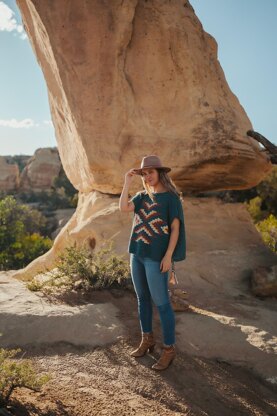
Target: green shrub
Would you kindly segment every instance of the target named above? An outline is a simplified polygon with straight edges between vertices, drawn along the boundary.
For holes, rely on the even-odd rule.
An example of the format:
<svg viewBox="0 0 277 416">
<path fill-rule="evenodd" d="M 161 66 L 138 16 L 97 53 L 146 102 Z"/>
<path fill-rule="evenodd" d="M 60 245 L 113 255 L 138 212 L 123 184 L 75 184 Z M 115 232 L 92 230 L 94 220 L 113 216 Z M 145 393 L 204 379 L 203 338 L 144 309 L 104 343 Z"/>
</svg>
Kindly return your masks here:
<svg viewBox="0 0 277 416">
<path fill-rule="evenodd" d="M 258 231 L 260 232 L 263 240 L 268 247 L 276 253 L 276 234 L 277 200 L 277 166 L 274 165 L 270 173 L 255 187 L 249 189 L 243 190 L 223 191 L 218 193 L 218 197 L 227 202 L 244 202 Z"/>
<path fill-rule="evenodd" d="M 19 361 L 10 359 L 22 350 L 20 348 L 8 350 L 0 347 L 0 407 L 5 407 L 8 403 L 11 395 L 13 391 L 16 387 L 23 387 L 28 388 L 34 391 L 40 391 L 40 389 L 45 383 L 49 381 L 51 377 L 49 374 L 44 374 L 38 377 L 33 367 L 31 360 L 27 359 L 21 360 Z"/>
<path fill-rule="evenodd" d="M 12 196 L 8 196 L 0 201 L 0 270 L 4 270 L 15 269 L 24 267 L 35 258 L 43 254 L 50 249 L 52 245 L 52 241 L 49 237 L 44 237 L 39 234 L 40 227 L 45 226 L 45 218 L 36 210 L 32 209 L 25 205 L 20 203 Z"/>
<path fill-rule="evenodd" d="M 78 192 L 72 196 L 66 194 L 64 186 L 58 188 L 53 188 L 49 190 L 45 191 L 39 191 L 33 192 L 35 191 L 22 192 L 18 194 L 19 198 L 26 203 L 38 203 L 38 209 L 51 211 L 59 209 L 74 208 L 77 206 L 78 198 Z"/>
<path fill-rule="evenodd" d="M 261 234 L 264 241 L 270 248 L 273 252 L 277 253 L 277 218 L 272 214 L 270 214 L 267 218 L 262 221 L 261 221 L 256 224 L 256 228 L 258 229 Z"/>
<path fill-rule="evenodd" d="M 95 290 L 110 288 L 119 288 L 132 289 L 130 275 L 129 262 L 123 259 L 123 255 L 119 256 L 113 250 L 114 241 L 110 241 L 96 253 L 84 247 L 77 247 L 75 242 L 72 246 L 66 248 L 58 257 L 54 269 L 50 270 L 46 269 L 47 273 L 40 271 L 44 277 L 48 273 L 49 278 L 47 278 L 43 281 L 39 281 L 40 275 L 35 276 L 32 281 L 26 285 L 31 290 L 41 290 L 48 294 L 60 288 L 66 291 L 78 290 L 80 289 L 84 291 Z"/>
<path fill-rule="evenodd" d="M 255 223 L 264 219 L 265 219 L 268 214 L 268 213 L 264 211 L 263 212 L 261 208 L 262 204 L 262 200 L 260 196 L 257 196 L 249 200 L 249 202 L 245 202 L 246 206 L 246 207 L 252 218 L 254 222 Z"/>
</svg>

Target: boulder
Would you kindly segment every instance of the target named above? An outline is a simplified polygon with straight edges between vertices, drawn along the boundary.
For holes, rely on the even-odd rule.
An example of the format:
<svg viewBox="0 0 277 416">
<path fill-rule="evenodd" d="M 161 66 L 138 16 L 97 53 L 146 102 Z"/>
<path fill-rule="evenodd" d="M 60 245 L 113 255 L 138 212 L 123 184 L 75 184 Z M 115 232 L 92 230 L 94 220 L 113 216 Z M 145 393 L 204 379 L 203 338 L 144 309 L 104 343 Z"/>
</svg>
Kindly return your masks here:
<svg viewBox="0 0 277 416">
<path fill-rule="evenodd" d="M 76 189 L 84 193 L 96 190 L 106 193 L 121 194 L 124 173 L 132 167 L 139 167 L 143 155 L 157 152 L 165 165 L 172 167 L 172 177 L 182 190 L 208 190 L 245 189 L 256 185 L 271 170 L 271 166 L 256 140 L 246 135 L 247 130 L 252 129 L 252 125 L 238 98 L 229 87 L 218 59 L 218 48 L 216 40 L 205 31 L 188 0 L 165 0 L 157 2 L 111 0 L 107 2 L 78 0 L 61 0 L 50 4 L 39 0 L 17 0 L 28 37 L 44 74 L 48 89 L 50 107 L 62 163 L 67 176 Z"/>
<path fill-rule="evenodd" d="M 277 263 L 276 265 L 265 267 L 258 267 L 252 271 L 251 276 L 251 289 L 254 294 L 258 296 L 265 297 L 269 296 L 270 297 L 277 297 Z"/>
<path fill-rule="evenodd" d="M 79 193 L 78 206 L 74 214 L 57 236 L 51 250 L 27 266 L 20 274 L 26 278 L 35 274 L 38 267 L 46 264 L 53 265 L 58 252 L 68 243 L 74 241 L 79 244 L 92 236 L 98 248 L 106 234 L 111 238 L 121 235 L 126 223 L 131 227 L 131 218 L 119 212 L 118 203 L 126 171 L 134 167 L 139 167 L 143 156 L 157 153 L 165 166 L 171 166 L 170 176 L 179 190 L 187 192 L 212 191 L 231 189 L 246 189 L 256 185 L 272 170 L 272 165 L 256 140 L 245 133 L 253 127 L 238 98 L 229 87 L 218 59 L 217 41 L 205 31 L 188 0 L 165 0 L 157 2 L 112 0 L 108 2 L 63 0 L 49 4 L 39 0 L 17 0 L 25 29 L 46 81 L 50 106 L 60 158 L 66 175 Z M 132 194 L 142 188 L 141 180 L 138 176 L 133 184 Z M 127 234 L 118 249 L 127 250 Z"/>
<path fill-rule="evenodd" d="M 58 152 L 57 148 L 38 148 L 33 155 L 28 161 L 20 176 L 20 191 L 31 191 L 39 192 L 43 190 L 49 190 L 53 183 L 54 178 L 59 175 L 61 168 L 61 163 Z"/>
</svg>

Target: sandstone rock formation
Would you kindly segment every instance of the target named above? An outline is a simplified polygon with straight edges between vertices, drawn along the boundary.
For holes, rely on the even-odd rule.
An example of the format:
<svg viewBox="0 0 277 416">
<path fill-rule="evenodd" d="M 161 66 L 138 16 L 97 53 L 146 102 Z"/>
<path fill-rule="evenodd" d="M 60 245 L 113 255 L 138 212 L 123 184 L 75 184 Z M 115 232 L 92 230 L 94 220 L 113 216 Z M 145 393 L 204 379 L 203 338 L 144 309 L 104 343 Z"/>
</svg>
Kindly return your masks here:
<svg viewBox="0 0 277 416">
<path fill-rule="evenodd" d="M 19 169 L 17 164 L 13 164 L 7 163 L 6 159 L 2 156 L 0 156 L 0 190 L 3 191 L 8 191 L 15 190 L 18 188 L 19 184 Z"/>
<path fill-rule="evenodd" d="M 50 189 L 54 178 L 59 175 L 61 167 L 61 163 L 58 152 L 57 148 L 38 148 L 34 154 L 28 161 L 20 176 L 20 190 L 29 191 L 27 190 L 40 191 Z"/>
<path fill-rule="evenodd" d="M 31 156 L 30 155 L 26 155 L 20 154 L 18 155 L 6 155 L 4 156 L 6 161 L 11 164 L 17 164 L 19 168 L 19 171 L 22 172 L 28 161 Z"/>
<path fill-rule="evenodd" d="M 217 57 L 217 44 L 214 38 L 205 32 L 188 0 L 162 0 L 158 2 L 137 0 L 104 2 L 97 0 L 85 1 L 63 0 L 49 3 L 36 0 L 17 0 L 28 36 L 45 77 L 49 94 L 49 100 L 61 158 L 66 174 L 76 189 L 85 193 L 95 190 L 108 193 L 119 194 L 122 188 L 123 174 L 133 166 L 139 167 L 142 156 L 157 151 L 163 162 L 173 168 L 172 176 L 181 188 L 186 190 L 235 189 L 250 187 L 257 184 L 270 168 L 256 141 L 246 136 L 246 132 L 252 125 L 237 97 L 231 92 Z"/>
<path fill-rule="evenodd" d="M 104 236 L 112 238 L 121 233 L 123 223 L 130 222 L 126 215 L 118 213 L 118 196 L 121 192 L 125 172 L 132 167 L 139 167 L 142 156 L 152 153 L 159 155 L 164 164 L 172 167 L 171 176 L 181 191 L 199 191 L 248 188 L 256 185 L 270 170 L 272 165 L 261 151 L 259 144 L 245 133 L 253 127 L 238 99 L 229 88 L 217 57 L 217 44 L 214 38 L 204 31 L 201 24 L 188 0 L 162 0 L 158 2 L 137 0 L 103 2 L 99 0 L 84 1 L 62 0 L 55 2 L 32 0 L 17 0 L 22 16 L 24 26 L 47 83 L 50 107 L 62 163 L 67 176 L 79 193 L 78 209 L 56 238 L 53 249 L 17 274 L 23 277 L 32 276 L 42 264 L 52 265 L 59 250 L 72 240 L 89 243 L 90 236 L 96 236 L 97 248 Z M 141 182 L 139 177 L 134 184 L 133 192 L 141 188 Z M 125 252 L 127 247 L 126 235 L 120 246 Z"/>
<path fill-rule="evenodd" d="M 32 191 L 39 192 L 45 190 L 50 190 L 53 183 L 54 178 L 59 175 L 62 166 L 57 147 L 50 148 L 40 148 L 36 150 L 33 156 L 22 155 L 18 156 L 0 156 L 0 190 L 7 191 Z"/>
</svg>

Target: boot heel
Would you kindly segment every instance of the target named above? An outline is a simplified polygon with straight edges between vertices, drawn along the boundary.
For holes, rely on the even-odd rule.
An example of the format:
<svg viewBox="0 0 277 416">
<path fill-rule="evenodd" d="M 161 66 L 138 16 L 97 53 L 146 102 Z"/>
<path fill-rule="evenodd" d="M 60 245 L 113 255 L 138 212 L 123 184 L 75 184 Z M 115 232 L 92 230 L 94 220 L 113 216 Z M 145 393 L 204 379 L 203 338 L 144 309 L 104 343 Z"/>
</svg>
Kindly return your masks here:
<svg viewBox="0 0 277 416">
<path fill-rule="evenodd" d="M 142 333 L 142 336 L 140 344 L 135 350 L 130 353 L 131 356 L 136 357 L 140 357 L 146 354 L 148 350 L 151 352 L 154 350 L 155 344 L 156 344 L 154 339 L 153 332 L 149 332 L 151 333 Z"/>
<path fill-rule="evenodd" d="M 163 370 L 167 368 L 172 363 L 175 358 L 176 354 L 176 351 L 174 346 L 170 347 L 172 348 L 167 348 L 163 347 L 162 353 L 159 359 L 156 363 L 152 365 L 152 368 L 156 370 Z"/>
</svg>

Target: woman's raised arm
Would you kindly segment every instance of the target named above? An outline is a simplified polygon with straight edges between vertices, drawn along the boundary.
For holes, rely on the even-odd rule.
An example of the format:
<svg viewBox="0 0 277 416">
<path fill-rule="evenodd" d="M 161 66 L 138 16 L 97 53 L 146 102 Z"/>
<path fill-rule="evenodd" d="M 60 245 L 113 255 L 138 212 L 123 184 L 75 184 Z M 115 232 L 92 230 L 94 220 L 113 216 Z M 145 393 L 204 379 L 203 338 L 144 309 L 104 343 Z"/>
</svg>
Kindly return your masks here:
<svg viewBox="0 0 277 416">
<path fill-rule="evenodd" d="M 133 212 L 135 207 L 133 202 L 128 200 L 129 188 L 134 176 L 136 175 L 133 170 L 134 169 L 130 169 L 125 175 L 125 179 L 123 188 L 119 201 L 119 210 L 122 212 Z"/>
</svg>

